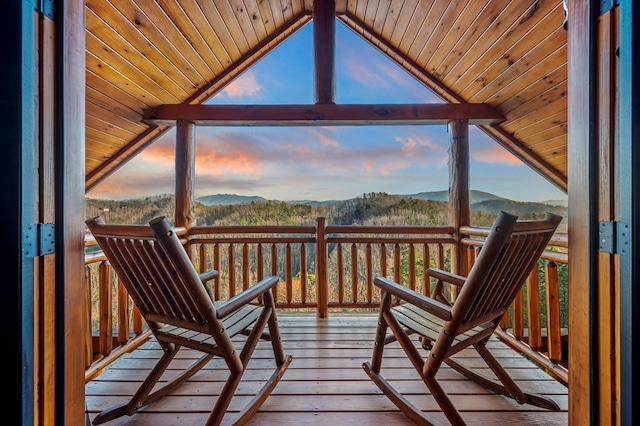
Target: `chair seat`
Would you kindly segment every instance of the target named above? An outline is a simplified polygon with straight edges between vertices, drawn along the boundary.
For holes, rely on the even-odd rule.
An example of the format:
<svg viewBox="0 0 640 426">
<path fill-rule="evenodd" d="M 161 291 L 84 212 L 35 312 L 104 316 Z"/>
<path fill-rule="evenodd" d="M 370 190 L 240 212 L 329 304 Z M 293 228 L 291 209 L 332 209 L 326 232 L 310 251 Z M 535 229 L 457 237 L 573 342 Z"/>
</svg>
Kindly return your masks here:
<svg viewBox="0 0 640 426">
<path fill-rule="evenodd" d="M 445 323 L 444 320 L 409 303 L 403 303 L 395 307 L 391 308 L 391 311 L 397 319 L 399 323 L 421 335 L 426 336 L 429 340 L 434 341 L 437 339 Z M 482 324 L 457 335 L 451 347 L 455 347 L 459 345 L 466 346 L 469 339 L 476 338 L 479 334 L 484 333 L 490 334 L 493 330 L 493 325 L 490 321 Z"/>
<path fill-rule="evenodd" d="M 157 340 L 174 343 L 209 353 L 217 353 L 217 345 L 210 333 L 203 333 L 181 327 L 170 325 L 165 325 L 157 330 Z M 246 305 L 222 320 L 226 333 L 231 337 L 248 328 L 257 320 L 263 307 L 256 305 Z"/>
</svg>

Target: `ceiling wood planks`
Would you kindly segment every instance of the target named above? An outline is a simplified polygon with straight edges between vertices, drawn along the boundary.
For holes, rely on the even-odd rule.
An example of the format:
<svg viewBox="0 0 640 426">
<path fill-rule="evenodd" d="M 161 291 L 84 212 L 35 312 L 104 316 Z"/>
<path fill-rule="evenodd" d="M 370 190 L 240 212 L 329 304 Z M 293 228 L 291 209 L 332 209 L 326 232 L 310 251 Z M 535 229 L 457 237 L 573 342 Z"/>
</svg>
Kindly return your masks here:
<svg viewBox="0 0 640 426">
<path fill-rule="evenodd" d="M 335 0 L 337 18 L 431 89 L 444 100 L 455 104 L 474 103 L 486 104 L 505 119 L 481 129 L 560 188 L 566 189 L 567 69 L 566 32 L 562 28 L 564 15 L 561 0 L 544 0 L 516 2 L 501 0 L 463 0 L 456 2 L 424 0 Z M 199 104 L 211 97 L 311 19 L 313 0 L 161 0 L 146 2 L 130 0 L 86 0 L 87 45 L 86 66 L 87 125 L 86 188 L 92 188 L 169 128 L 142 121 L 144 116 L 166 104 Z"/>
</svg>

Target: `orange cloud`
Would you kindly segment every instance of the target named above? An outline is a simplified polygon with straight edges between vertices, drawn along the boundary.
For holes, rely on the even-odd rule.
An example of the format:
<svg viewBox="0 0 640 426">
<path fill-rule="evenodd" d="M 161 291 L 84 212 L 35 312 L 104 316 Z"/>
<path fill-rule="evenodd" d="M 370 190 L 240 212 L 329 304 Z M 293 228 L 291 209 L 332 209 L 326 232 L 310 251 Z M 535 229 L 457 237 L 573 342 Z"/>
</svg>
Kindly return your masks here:
<svg viewBox="0 0 640 426">
<path fill-rule="evenodd" d="M 474 149 L 472 147 L 470 154 L 472 159 L 480 162 L 489 163 L 499 163 L 514 166 L 522 165 L 522 162 L 516 157 L 508 151 L 496 143 L 492 145 Z"/>
<path fill-rule="evenodd" d="M 138 154 L 137 158 L 145 161 L 159 164 L 164 166 L 171 167 L 175 167 L 175 143 L 173 144 L 164 143 L 164 140 L 153 144 L 139 154 Z"/>
<path fill-rule="evenodd" d="M 225 87 L 222 93 L 230 97 L 246 97 L 250 96 L 257 97 L 263 97 L 263 87 L 258 82 L 255 73 L 252 71 L 247 71 L 235 80 Z"/>
<path fill-rule="evenodd" d="M 219 138 L 206 137 L 198 137 L 196 149 L 196 173 L 200 175 L 224 175 L 224 173 L 261 175 L 263 167 L 263 161 L 259 154 L 254 147 L 240 141 L 233 142 L 231 135 L 223 135 Z"/>
</svg>

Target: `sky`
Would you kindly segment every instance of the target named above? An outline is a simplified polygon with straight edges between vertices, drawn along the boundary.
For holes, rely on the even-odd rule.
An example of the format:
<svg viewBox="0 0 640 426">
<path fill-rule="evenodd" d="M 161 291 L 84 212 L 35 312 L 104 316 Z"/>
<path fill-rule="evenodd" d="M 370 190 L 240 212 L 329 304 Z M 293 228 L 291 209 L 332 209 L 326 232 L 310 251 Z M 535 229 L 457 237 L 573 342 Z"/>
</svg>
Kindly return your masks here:
<svg viewBox="0 0 640 426">
<path fill-rule="evenodd" d="M 374 192 L 408 195 L 422 192 L 447 190 L 449 182 L 448 157 L 449 138 L 446 126 L 425 126 L 269 127 L 196 127 L 195 197 L 217 194 L 235 194 L 283 201 L 306 200 L 343 200 Z M 441 103 L 440 99 L 415 79 L 338 21 L 336 27 L 336 104 Z M 212 104 L 314 104 L 313 37 L 311 23 L 304 27 L 206 103 Z M 475 126 L 470 126 L 470 188 L 521 201 L 566 200 L 566 194 L 524 164 Z M 121 200 L 174 192 L 175 129 L 170 129 L 145 150 L 86 194 L 90 198 Z"/>
</svg>

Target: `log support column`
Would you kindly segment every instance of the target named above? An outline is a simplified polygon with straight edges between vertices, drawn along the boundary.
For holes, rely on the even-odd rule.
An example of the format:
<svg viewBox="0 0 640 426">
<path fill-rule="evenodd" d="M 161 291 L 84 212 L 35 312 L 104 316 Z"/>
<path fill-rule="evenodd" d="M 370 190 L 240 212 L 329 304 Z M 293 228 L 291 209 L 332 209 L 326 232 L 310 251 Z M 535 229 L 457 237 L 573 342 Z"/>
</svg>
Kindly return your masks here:
<svg viewBox="0 0 640 426">
<path fill-rule="evenodd" d="M 315 99 L 317 104 L 335 104 L 335 20 L 336 8 L 334 0 L 314 0 L 313 9 L 314 58 L 315 72 Z"/>
<path fill-rule="evenodd" d="M 194 202 L 195 196 L 195 123 L 185 120 L 178 120 L 177 125 L 176 140 L 175 163 L 175 204 L 174 225 L 177 227 L 185 227 L 188 231 L 195 223 L 195 206 Z"/>
<path fill-rule="evenodd" d="M 450 219 L 451 224 L 454 228 L 454 237 L 457 245 L 451 254 L 451 272 L 465 276 L 468 274 L 467 250 L 461 243 L 462 236 L 460 232 L 460 227 L 470 225 L 469 167 L 469 153 L 468 120 L 455 120 L 450 122 L 448 126 L 451 143 L 449 157 L 449 197 Z"/>
</svg>

